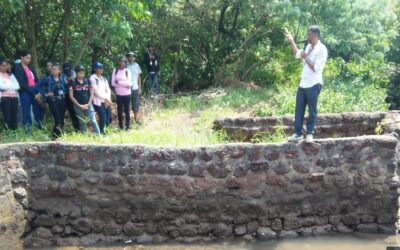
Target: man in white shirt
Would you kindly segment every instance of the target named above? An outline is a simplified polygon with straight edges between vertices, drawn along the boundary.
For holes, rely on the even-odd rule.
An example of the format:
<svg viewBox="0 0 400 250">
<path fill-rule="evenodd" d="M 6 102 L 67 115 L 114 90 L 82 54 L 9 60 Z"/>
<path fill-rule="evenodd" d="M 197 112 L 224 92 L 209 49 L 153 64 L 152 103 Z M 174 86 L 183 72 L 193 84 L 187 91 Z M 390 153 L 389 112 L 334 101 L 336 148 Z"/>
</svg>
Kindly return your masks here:
<svg viewBox="0 0 400 250">
<path fill-rule="evenodd" d="M 301 76 L 301 80 L 296 97 L 295 120 L 295 132 L 289 139 L 289 141 L 300 141 L 303 137 L 302 130 L 306 106 L 308 106 L 309 114 L 306 127 L 307 127 L 306 142 L 312 142 L 313 140 L 314 129 L 317 119 L 317 107 L 318 97 L 321 90 L 323 82 L 322 75 L 325 64 L 327 60 L 328 53 L 325 45 L 320 42 L 320 30 L 318 26 L 311 26 L 308 31 L 307 38 L 308 43 L 304 50 L 302 49 L 298 49 L 293 37 L 286 29 L 286 37 L 291 45 L 291 49 L 296 58 L 304 60 L 304 62 Z"/>
<path fill-rule="evenodd" d="M 142 73 L 140 66 L 135 62 L 136 58 L 136 53 L 131 51 L 127 55 L 128 62 L 126 66 L 126 68 L 130 70 L 131 71 L 132 79 L 132 95 L 131 93 L 132 108 L 134 115 L 135 122 L 139 122 L 138 117 L 139 107 L 140 103 L 141 87 L 141 78 L 140 74 Z"/>
</svg>

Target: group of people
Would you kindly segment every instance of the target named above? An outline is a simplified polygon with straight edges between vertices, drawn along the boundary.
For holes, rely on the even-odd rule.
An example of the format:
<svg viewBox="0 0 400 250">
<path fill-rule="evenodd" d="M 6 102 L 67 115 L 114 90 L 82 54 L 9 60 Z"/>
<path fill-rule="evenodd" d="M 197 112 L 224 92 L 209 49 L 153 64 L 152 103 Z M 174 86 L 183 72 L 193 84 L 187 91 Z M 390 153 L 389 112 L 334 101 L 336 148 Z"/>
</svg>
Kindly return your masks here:
<svg viewBox="0 0 400 250">
<path fill-rule="evenodd" d="M 0 89 L 1 99 L 0 103 L 6 129 L 16 129 L 18 125 L 17 118 L 19 101 L 22 108 L 22 122 L 28 132 L 32 124 L 31 115 L 32 111 L 36 125 L 41 129 L 43 118 L 40 103 L 47 102 L 54 119 L 53 136 L 57 138 L 63 133 L 65 109 L 69 112 L 75 131 L 87 132 L 86 120 L 89 120 L 94 133 L 104 133 L 104 128 L 111 123 L 111 89 L 115 88 L 119 129 L 130 129 L 130 104 L 134 113 L 134 119 L 138 122 L 138 116 L 142 81 L 141 80 L 141 67 L 135 62 L 136 56 L 135 52 L 130 52 L 125 56 L 121 56 L 118 61 L 118 66 L 112 71 L 111 80 L 111 87 L 103 73 L 103 65 L 97 61 L 92 63 L 92 73 L 89 78 L 85 77 L 85 67 L 78 64 L 73 71 L 70 64 L 64 63 L 61 68 L 58 64 L 47 63 L 48 76 L 39 81 L 34 70 L 29 64 L 31 60 L 30 52 L 24 51 L 21 55 L 20 61 L 11 71 L 11 63 L 0 57 Z M 296 98 L 294 133 L 288 140 L 294 142 L 303 140 L 303 126 L 306 107 L 308 107 L 309 113 L 306 129 L 306 142 L 312 142 L 315 125 L 317 121 L 317 107 L 318 99 L 323 83 L 322 73 L 328 56 L 328 51 L 326 47 L 320 40 L 320 30 L 318 26 L 311 26 L 308 31 L 306 44 L 302 50 L 298 48 L 292 35 L 285 29 L 286 36 L 291 46 L 292 53 L 295 57 L 304 61 L 300 84 L 297 91 Z M 158 95 L 159 90 L 158 79 L 160 69 L 159 60 L 153 45 L 149 45 L 143 60 L 148 72 L 149 84 L 149 93 Z M 98 114 L 99 122 L 95 118 L 94 111 Z M 123 113 L 125 113 L 125 126 L 124 128 Z"/>
<path fill-rule="evenodd" d="M 130 109 L 132 108 L 135 122 L 140 122 L 138 117 L 142 88 L 141 69 L 136 60 L 137 54 L 131 51 L 124 56 L 119 57 L 117 66 L 111 73 L 111 85 L 104 74 L 102 62 L 94 61 L 91 66 L 91 74 L 86 78 L 86 68 L 78 63 L 73 69 L 71 63 L 60 64 L 48 61 L 46 65 L 47 75 L 39 81 L 35 70 L 30 66 L 31 54 L 27 51 L 22 51 L 19 60 L 15 62 L 0 57 L 0 103 L 5 129 L 16 130 L 18 126 L 18 107 L 21 106 L 22 122 L 26 133 L 30 133 L 33 124 L 42 130 L 43 122 L 43 114 L 42 105 L 46 103 L 53 117 L 54 123 L 52 134 L 53 138 L 57 138 L 61 136 L 64 130 L 64 117 L 67 110 L 75 131 L 87 132 L 86 122 L 89 121 L 93 132 L 98 134 L 103 133 L 105 129 L 112 121 L 112 103 L 111 92 L 115 89 L 119 129 L 130 130 Z M 150 95 L 159 95 L 159 80 L 160 65 L 159 58 L 155 51 L 154 45 L 149 45 L 148 50 L 143 59 L 147 69 Z M 95 114 L 99 117 L 97 122 Z"/>
</svg>

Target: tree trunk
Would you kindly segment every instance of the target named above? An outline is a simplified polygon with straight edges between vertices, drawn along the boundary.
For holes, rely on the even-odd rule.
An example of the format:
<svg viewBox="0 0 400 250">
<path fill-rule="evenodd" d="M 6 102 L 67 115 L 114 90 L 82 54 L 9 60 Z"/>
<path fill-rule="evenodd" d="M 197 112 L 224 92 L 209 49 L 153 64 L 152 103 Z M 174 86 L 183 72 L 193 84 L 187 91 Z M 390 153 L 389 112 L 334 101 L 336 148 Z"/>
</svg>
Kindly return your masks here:
<svg viewBox="0 0 400 250">
<path fill-rule="evenodd" d="M 64 0 L 64 9 L 63 32 L 63 62 L 67 62 L 68 61 L 69 43 L 69 35 L 68 28 L 70 20 L 71 2 L 71 0 Z"/>
<path fill-rule="evenodd" d="M 47 61 L 53 59 L 54 53 L 56 46 L 58 40 L 60 36 L 63 24 L 64 24 L 65 14 L 62 18 L 62 20 L 60 21 L 56 30 L 54 30 L 52 37 L 51 42 L 49 46 L 50 47 L 48 56 L 47 57 Z"/>
<path fill-rule="evenodd" d="M 38 75 L 38 77 L 41 77 L 41 73 L 40 68 L 38 62 L 38 55 L 36 47 L 36 40 L 35 23 L 37 15 L 37 9 L 33 0 L 28 0 L 25 5 L 25 8 L 21 11 L 22 22 L 24 29 L 24 33 L 26 41 L 26 45 L 31 54 L 32 58 L 32 63 L 34 68 Z"/>
<path fill-rule="evenodd" d="M 242 81 L 244 81 L 251 72 L 256 68 L 263 65 L 267 64 L 270 61 L 268 60 L 262 60 L 260 61 L 259 61 L 255 63 L 251 66 L 242 74 L 241 74 L 239 79 Z"/>
<path fill-rule="evenodd" d="M 177 86 L 179 79 L 179 60 L 180 62 L 179 56 L 176 56 L 173 65 L 173 77 L 171 85 L 171 93 L 174 93 L 175 87 Z"/>
<path fill-rule="evenodd" d="M 97 28 L 99 27 L 92 27 L 92 28 L 88 34 L 87 34 L 83 43 L 80 48 L 80 50 L 73 64 L 73 68 L 77 65 L 78 65 L 82 57 L 84 52 L 87 47 L 90 40 L 90 38 L 91 40 L 96 32 L 97 32 Z"/>
</svg>

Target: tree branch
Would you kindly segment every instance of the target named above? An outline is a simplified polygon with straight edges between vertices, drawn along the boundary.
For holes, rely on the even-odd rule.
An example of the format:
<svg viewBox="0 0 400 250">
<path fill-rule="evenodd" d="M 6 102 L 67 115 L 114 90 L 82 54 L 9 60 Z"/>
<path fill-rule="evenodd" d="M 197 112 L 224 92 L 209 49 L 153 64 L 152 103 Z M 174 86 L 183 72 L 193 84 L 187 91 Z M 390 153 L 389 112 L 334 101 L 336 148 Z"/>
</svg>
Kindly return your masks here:
<svg viewBox="0 0 400 250">
<path fill-rule="evenodd" d="M 74 69 L 76 65 L 79 64 L 81 58 L 84 52 L 84 51 L 87 47 L 90 40 L 90 38 L 91 40 L 96 32 L 97 32 L 98 26 L 96 26 L 91 29 L 91 30 L 86 36 L 84 41 L 81 47 L 74 63 L 73 62 L 73 67 Z"/>
<path fill-rule="evenodd" d="M 254 69 L 260 66 L 268 63 L 270 61 L 265 59 L 266 60 L 262 60 L 255 63 L 251 66 L 240 76 L 240 80 L 242 80 L 246 79 L 246 78 L 251 72 Z"/>
</svg>

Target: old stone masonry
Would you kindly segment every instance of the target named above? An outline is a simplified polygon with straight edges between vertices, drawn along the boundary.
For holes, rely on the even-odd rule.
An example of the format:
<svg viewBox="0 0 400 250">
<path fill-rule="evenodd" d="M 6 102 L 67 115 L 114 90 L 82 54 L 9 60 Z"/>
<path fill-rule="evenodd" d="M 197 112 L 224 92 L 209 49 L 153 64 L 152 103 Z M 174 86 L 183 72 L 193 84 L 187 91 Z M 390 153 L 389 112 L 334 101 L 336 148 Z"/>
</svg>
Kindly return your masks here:
<svg viewBox="0 0 400 250">
<path fill-rule="evenodd" d="M 14 238 L 29 247 L 43 247 L 53 245 L 84 246 L 131 240 L 135 242 L 162 242 L 168 239 L 186 242 L 205 241 L 222 238 L 241 237 L 248 239 L 255 238 L 265 240 L 286 237 L 317 235 L 333 232 L 347 233 L 355 231 L 364 232 L 396 233 L 399 190 L 398 161 L 398 123 L 397 113 L 369 114 L 376 119 L 375 126 L 380 126 L 383 135 L 370 135 L 321 139 L 311 143 L 250 144 L 244 143 L 188 148 L 159 148 L 137 145 L 123 146 L 46 143 L 6 144 L 0 147 L 0 241 Z M 17 249 L 13 246 L 1 246 L 7 249 Z"/>
</svg>

